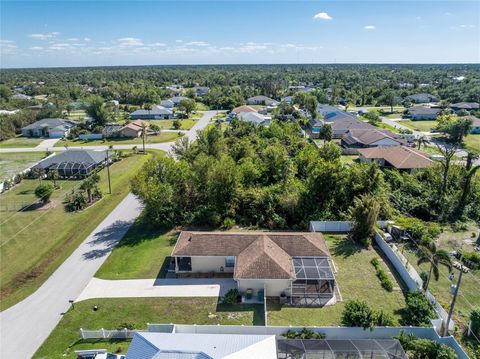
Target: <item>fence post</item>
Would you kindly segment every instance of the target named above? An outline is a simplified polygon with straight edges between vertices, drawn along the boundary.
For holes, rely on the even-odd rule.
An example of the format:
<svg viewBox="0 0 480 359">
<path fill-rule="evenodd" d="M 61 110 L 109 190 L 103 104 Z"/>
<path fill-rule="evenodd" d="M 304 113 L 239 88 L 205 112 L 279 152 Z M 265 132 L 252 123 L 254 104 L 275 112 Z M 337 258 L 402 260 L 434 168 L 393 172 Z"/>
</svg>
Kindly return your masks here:
<svg viewBox="0 0 480 359">
<path fill-rule="evenodd" d="M 105 331 L 104 328 L 101 328 L 102 334 L 103 339 L 106 339 Z"/>
<path fill-rule="evenodd" d="M 82 328 L 80 328 L 80 331 L 82 339 L 85 339 L 84 334 L 84 332 Z"/>
<path fill-rule="evenodd" d="M 128 337 L 128 329 L 126 328 L 124 328 L 125 339 L 129 338 Z"/>
<path fill-rule="evenodd" d="M 470 319 L 468 326 L 467 336 L 470 337 L 472 330 L 471 328 L 472 322 Z"/>
</svg>

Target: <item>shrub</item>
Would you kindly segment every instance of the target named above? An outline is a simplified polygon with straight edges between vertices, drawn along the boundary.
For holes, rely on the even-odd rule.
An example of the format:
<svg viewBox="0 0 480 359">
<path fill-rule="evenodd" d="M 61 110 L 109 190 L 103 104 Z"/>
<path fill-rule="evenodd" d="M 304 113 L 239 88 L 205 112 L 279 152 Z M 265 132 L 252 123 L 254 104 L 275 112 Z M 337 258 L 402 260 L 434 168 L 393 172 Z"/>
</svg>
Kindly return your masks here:
<svg viewBox="0 0 480 359">
<path fill-rule="evenodd" d="M 378 268 L 380 263 L 378 259 L 379 258 L 374 258 L 371 260 L 371 264 L 377 269 Z"/>
<path fill-rule="evenodd" d="M 232 218 L 228 217 L 223 220 L 223 227 L 227 229 L 229 229 L 235 226 L 235 220 Z"/>
<path fill-rule="evenodd" d="M 326 338 L 325 334 L 316 332 L 312 330 L 307 328 L 304 328 L 300 331 L 288 330 L 287 332 L 283 334 L 283 336 L 289 339 L 317 339 L 321 340 Z"/>
<path fill-rule="evenodd" d="M 480 308 L 477 308 L 473 310 L 472 311 L 470 315 L 471 327 L 472 332 L 477 336 L 479 336 L 480 334 Z"/>
<path fill-rule="evenodd" d="M 462 262 L 467 266 L 470 268 L 475 270 L 480 268 L 480 253 L 474 252 L 464 252 L 462 255 Z"/>
<path fill-rule="evenodd" d="M 376 322 L 375 314 L 366 302 L 358 300 L 351 300 L 346 303 L 344 310 L 342 314 L 342 323 L 344 326 L 355 327 L 362 327 L 365 329 L 369 328 L 371 329 L 375 326 Z"/>
<path fill-rule="evenodd" d="M 174 120 L 172 124 L 173 128 L 176 130 L 180 130 L 182 125 L 180 121 L 178 120 Z"/>
<path fill-rule="evenodd" d="M 409 358 L 414 359 L 456 359 L 457 356 L 454 350 L 448 346 L 433 340 L 425 339 L 418 338 L 412 334 L 406 335 L 402 332 L 401 332 L 398 338 L 401 344 Z"/>
<path fill-rule="evenodd" d="M 375 267 L 376 271 L 376 274 L 380 281 L 383 288 L 388 291 L 391 292 L 393 289 L 393 284 L 388 275 L 386 271 L 380 267 L 380 263 L 378 259 L 379 258 L 374 258 L 371 260 L 371 264 Z"/>
<path fill-rule="evenodd" d="M 410 217 L 397 217 L 396 222 L 413 237 L 414 240 L 418 242 L 428 242 L 436 238 L 440 235 L 441 231 L 441 227 L 436 223 L 430 222 L 426 222 L 416 218 Z"/>
<path fill-rule="evenodd" d="M 234 289 L 231 289 L 226 293 L 224 297 L 224 301 L 228 304 L 234 304 L 238 302 L 239 293 L 237 289 L 236 288 L 232 288 Z"/>
<path fill-rule="evenodd" d="M 35 190 L 35 196 L 41 200 L 44 204 L 48 203 L 50 200 L 50 198 L 54 191 L 54 188 L 52 184 L 48 183 L 44 183 L 37 186 Z"/>
<path fill-rule="evenodd" d="M 119 330 L 121 330 L 126 329 L 131 330 L 135 329 L 135 324 L 133 323 L 128 322 L 124 322 L 119 325 L 118 325 L 116 329 Z"/>
<path fill-rule="evenodd" d="M 434 311 L 432 306 L 425 295 L 419 291 L 414 291 L 416 292 L 411 292 L 406 295 L 406 306 L 404 309 L 404 316 L 403 323 L 404 325 L 421 326 L 426 326 L 430 325 L 430 321 L 434 316 Z"/>
<path fill-rule="evenodd" d="M 392 316 L 382 310 L 381 310 L 377 312 L 376 311 L 375 319 L 376 325 L 379 326 L 392 326 L 395 324 Z"/>
</svg>

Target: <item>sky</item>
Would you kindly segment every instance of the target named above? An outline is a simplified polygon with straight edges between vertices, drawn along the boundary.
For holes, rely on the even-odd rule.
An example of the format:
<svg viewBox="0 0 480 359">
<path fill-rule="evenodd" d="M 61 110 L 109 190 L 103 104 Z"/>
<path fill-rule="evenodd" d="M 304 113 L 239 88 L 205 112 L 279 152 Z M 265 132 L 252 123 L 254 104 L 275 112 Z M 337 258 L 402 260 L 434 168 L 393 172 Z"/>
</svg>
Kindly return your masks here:
<svg viewBox="0 0 480 359">
<path fill-rule="evenodd" d="M 0 5 L 0 68 L 137 65 L 207 64 L 312 63 L 480 63 L 480 1 L 410 1 L 406 0 L 366 1 L 186 1 L 9 1 L 1 0 Z"/>
</svg>

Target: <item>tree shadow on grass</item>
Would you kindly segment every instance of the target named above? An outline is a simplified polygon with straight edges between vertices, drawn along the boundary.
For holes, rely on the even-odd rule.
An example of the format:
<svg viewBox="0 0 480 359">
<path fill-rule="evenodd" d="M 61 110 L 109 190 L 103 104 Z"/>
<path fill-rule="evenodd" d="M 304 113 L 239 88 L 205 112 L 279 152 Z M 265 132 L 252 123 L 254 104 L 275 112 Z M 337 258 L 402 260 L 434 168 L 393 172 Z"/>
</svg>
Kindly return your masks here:
<svg viewBox="0 0 480 359">
<path fill-rule="evenodd" d="M 216 308 L 216 312 L 221 313 L 226 313 L 231 312 L 233 317 L 235 314 L 233 313 L 244 312 L 253 312 L 253 319 L 251 325 L 260 326 L 264 326 L 265 324 L 264 312 L 264 308 L 263 304 L 228 304 L 218 303 Z"/>
<path fill-rule="evenodd" d="M 354 242 L 350 239 L 346 237 L 340 239 L 336 239 L 331 243 L 329 244 L 329 248 L 332 255 L 345 258 L 350 256 L 361 252 L 363 248 L 362 246 Z"/>
</svg>

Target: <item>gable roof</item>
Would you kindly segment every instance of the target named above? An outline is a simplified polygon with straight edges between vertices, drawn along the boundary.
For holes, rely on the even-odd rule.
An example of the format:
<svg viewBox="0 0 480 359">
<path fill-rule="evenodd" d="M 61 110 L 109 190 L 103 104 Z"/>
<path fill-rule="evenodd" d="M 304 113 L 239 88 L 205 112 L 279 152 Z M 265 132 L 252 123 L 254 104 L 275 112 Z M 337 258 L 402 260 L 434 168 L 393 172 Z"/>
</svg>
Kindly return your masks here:
<svg viewBox="0 0 480 359">
<path fill-rule="evenodd" d="M 450 107 L 453 108 L 463 109 L 467 110 L 474 109 L 478 109 L 480 108 L 480 104 L 475 102 L 458 102 L 460 103 L 451 104 Z"/>
<path fill-rule="evenodd" d="M 403 141 L 397 139 L 395 134 L 390 131 L 386 130 L 374 129 L 352 129 L 348 131 L 343 139 L 347 144 L 351 144 L 358 143 L 365 145 L 369 145 L 381 140 L 385 139 L 389 139 L 398 142 L 399 144 Z"/>
<path fill-rule="evenodd" d="M 170 115 L 174 113 L 170 110 L 162 106 L 153 106 L 151 110 L 141 109 L 135 111 L 131 113 L 131 116 L 146 115 L 153 115 L 151 116 L 158 115 Z"/>
<path fill-rule="evenodd" d="M 158 359 L 163 358 L 174 359 L 214 359 L 225 358 L 240 352 L 248 347 L 250 353 L 255 352 L 257 346 L 258 354 L 262 353 L 271 352 L 272 356 L 276 357 L 276 341 L 274 335 L 245 335 L 223 334 L 203 334 L 179 333 L 137 332 L 132 341 L 126 355 L 126 359 Z"/>
<path fill-rule="evenodd" d="M 198 232 L 182 231 L 171 256 L 235 256 L 236 260 L 234 277 L 246 279 L 286 279 L 295 277 L 291 258 L 300 256 L 329 257 L 330 253 L 321 233 L 315 232 L 266 232 L 262 233 L 248 232 L 237 233 L 227 232 Z"/>
<path fill-rule="evenodd" d="M 276 101 L 266 96 L 262 95 L 256 95 L 258 96 L 254 96 L 247 99 L 247 101 L 261 101 L 259 102 L 266 101 Z"/>
<path fill-rule="evenodd" d="M 438 114 L 440 111 L 440 109 L 438 108 L 418 107 L 412 107 L 408 110 L 410 114 L 415 115 L 421 115 L 423 114 L 428 115 L 432 114 L 430 115 Z"/>
<path fill-rule="evenodd" d="M 423 103 L 434 102 L 438 100 L 439 99 L 435 96 L 427 93 L 421 93 L 417 94 L 413 94 L 405 97 L 406 99 L 410 99 L 418 103 Z"/>
<path fill-rule="evenodd" d="M 355 118 L 344 118 L 331 122 L 325 122 L 331 126 L 333 131 L 336 132 L 346 132 L 350 130 L 357 129 L 369 129 L 373 130 L 377 128 L 376 127 L 368 123 L 362 121 Z"/>
<path fill-rule="evenodd" d="M 464 116 L 466 117 L 462 117 L 468 119 L 472 121 L 472 126 L 475 127 L 480 127 L 480 119 L 474 116 Z"/>
<path fill-rule="evenodd" d="M 403 146 L 387 147 L 383 147 L 382 146 L 362 149 L 357 150 L 362 157 L 372 159 L 383 159 L 389 163 L 394 167 L 398 169 L 404 169 L 425 168 L 433 165 L 433 161 L 428 158 L 428 155 L 415 149 Z"/>
<path fill-rule="evenodd" d="M 99 151 L 79 149 L 69 149 L 69 150 L 56 154 L 41 161 L 33 168 L 41 168 L 45 169 L 50 167 L 50 166 L 62 164 L 62 163 L 90 165 L 96 165 L 104 161 L 106 157 L 105 155 L 105 151 Z"/>
<path fill-rule="evenodd" d="M 74 127 L 77 123 L 74 121 L 69 120 L 60 118 L 46 118 L 35 122 L 22 128 L 22 130 L 33 130 L 46 127 L 52 129 L 61 126 L 63 126 L 63 128 L 68 129 Z"/>
<path fill-rule="evenodd" d="M 246 122 L 248 122 L 252 123 L 256 125 L 260 125 L 266 123 L 270 121 L 270 118 L 256 112 L 242 112 L 238 114 L 238 118 Z"/>
<path fill-rule="evenodd" d="M 258 112 L 255 109 L 250 106 L 246 105 L 241 105 L 243 106 L 239 106 L 233 109 L 232 110 L 233 113 L 237 114 L 245 112 Z"/>
</svg>

